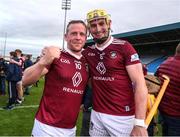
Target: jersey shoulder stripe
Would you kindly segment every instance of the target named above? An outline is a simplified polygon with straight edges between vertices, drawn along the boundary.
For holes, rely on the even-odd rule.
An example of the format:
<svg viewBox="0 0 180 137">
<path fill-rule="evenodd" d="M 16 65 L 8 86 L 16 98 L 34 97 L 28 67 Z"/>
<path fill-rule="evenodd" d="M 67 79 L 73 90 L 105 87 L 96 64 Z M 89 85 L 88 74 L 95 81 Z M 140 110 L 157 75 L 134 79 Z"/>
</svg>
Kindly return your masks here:
<svg viewBox="0 0 180 137">
<path fill-rule="evenodd" d="M 112 44 L 118 44 L 125 45 L 126 41 L 125 40 L 117 39 L 114 38 L 112 42 Z"/>
</svg>

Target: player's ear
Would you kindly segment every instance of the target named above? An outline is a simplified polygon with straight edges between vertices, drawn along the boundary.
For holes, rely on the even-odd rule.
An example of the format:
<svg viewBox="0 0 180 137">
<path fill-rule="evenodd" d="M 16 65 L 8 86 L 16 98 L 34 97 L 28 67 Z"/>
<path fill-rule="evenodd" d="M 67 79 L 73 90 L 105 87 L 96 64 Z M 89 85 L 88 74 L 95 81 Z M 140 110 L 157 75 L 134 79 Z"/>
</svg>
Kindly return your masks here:
<svg viewBox="0 0 180 137">
<path fill-rule="evenodd" d="M 67 34 L 64 34 L 64 38 L 66 42 L 67 40 Z"/>
<path fill-rule="evenodd" d="M 108 25 L 111 30 L 112 21 L 110 20 L 109 19 L 108 24 Z"/>
</svg>

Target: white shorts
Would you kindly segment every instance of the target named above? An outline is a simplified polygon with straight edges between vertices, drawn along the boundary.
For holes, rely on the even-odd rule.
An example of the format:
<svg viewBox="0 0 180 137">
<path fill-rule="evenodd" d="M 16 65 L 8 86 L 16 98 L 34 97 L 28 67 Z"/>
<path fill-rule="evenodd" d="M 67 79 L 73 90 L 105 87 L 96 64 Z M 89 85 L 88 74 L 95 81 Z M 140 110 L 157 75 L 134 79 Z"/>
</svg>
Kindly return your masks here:
<svg viewBox="0 0 180 137">
<path fill-rule="evenodd" d="M 57 137 L 64 136 L 62 137 L 66 136 L 70 136 L 73 137 L 71 136 L 75 137 L 76 133 L 76 127 L 69 129 L 63 128 L 59 128 L 47 125 L 42 123 L 36 119 L 34 121 L 34 126 L 32 132 L 32 136 L 35 137 L 44 137 L 42 136 L 46 137 L 45 136 L 47 137 L 52 136 L 50 137 L 54 136 Z"/>
<path fill-rule="evenodd" d="M 93 110 L 92 109 L 91 115 L 91 119 L 89 132 L 90 136 L 130 136 L 130 134 L 134 126 L 134 115 L 130 116 L 119 116 L 106 114 L 97 112 Z"/>
</svg>

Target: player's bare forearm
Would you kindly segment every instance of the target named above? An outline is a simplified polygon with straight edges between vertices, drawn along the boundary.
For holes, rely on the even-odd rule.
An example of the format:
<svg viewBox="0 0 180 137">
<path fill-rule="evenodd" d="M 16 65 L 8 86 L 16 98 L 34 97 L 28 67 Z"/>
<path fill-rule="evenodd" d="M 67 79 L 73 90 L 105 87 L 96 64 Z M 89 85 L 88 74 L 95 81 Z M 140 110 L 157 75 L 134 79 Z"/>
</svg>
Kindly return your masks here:
<svg viewBox="0 0 180 137">
<path fill-rule="evenodd" d="M 146 109 L 147 97 L 148 91 L 146 86 L 144 77 L 142 69 L 142 64 L 138 63 L 140 64 L 130 65 L 126 67 L 129 75 L 133 84 L 134 88 L 134 92 L 135 108 L 135 121 L 133 121 L 138 123 L 134 123 L 134 127 L 131 133 L 131 136 L 148 136 L 147 131 L 145 127 L 144 121 L 146 116 Z"/>
<path fill-rule="evenodd" d="M 142 83 L 136 83 L 135 88 L 135 120 L 134 127 L 131 133 L 131 136 L 148 136 L 146 127 L 145 126 L 144 119 L 145 121 L 146 114 L 147 98 L 147 89 L 146 85 L 141 82 Z"/>
<path fill-rule="evenodd" d="M 134 87 L 134 92 L 135 108 L 135 117 L 139 119 L 145 119 L 146 111 L 147 96 L 148 92 L 145 82 L 145 81 L 142 69 L 142 65 L 141 63 L 137 63 L 139 64 L 130 65 L 126 67 L 127 71 L 132 82 Z"/>
<path fill-rule="evenodd" d="M 136 89 L 135 87 L 135 118 L 140 119 L 145 119 L 146 115 L 147 99 L 147 95 L 148 93 L 147 88 L 145 84 L 144 84 L 140 86 L 139 85 Z"/>
<path fill-rule="evenodd" d="M 48 71 L 44 65 L 40 64 L 40 62 L 37 63 L 30 67 L 25 70 L 24 72 L 23 79 L 22 77 L 23 86 L 31 85 L 32 84 L 39 80 L 41 76 L 45 75 Z"/>
</svg>

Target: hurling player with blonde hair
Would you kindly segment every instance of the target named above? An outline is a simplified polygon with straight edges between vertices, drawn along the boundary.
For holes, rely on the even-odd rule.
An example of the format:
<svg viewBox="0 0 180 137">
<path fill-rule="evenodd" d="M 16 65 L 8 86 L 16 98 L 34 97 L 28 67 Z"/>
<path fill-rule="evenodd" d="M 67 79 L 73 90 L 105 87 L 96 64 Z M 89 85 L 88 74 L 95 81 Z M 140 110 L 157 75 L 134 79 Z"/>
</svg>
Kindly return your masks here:
<svg viewBox="0 0 180 137">
<path fill-rule="evenodd" d="M 111 31 L 111 23 L 110 15 L 106 11 L 101 9 L 99 9 L 90 11 L 87 15 L 87 25 L 90 33 L 94 40 L 95 44 L 87 48 L 82 52 L 86 59 L 88 63 L 92 82 L 93 98 L 93 109 L 91 115 L 90 131 L 89 132 L 91 136 L 148 136 L 144 121 L 146 115 L 147 95 L 148 91 L 145 82 L 143 73 L 142 66 L 137 53 L 133 47 L 130 43 L 124 40 L 114 38 L 110 33 Z"/>
</svg>

